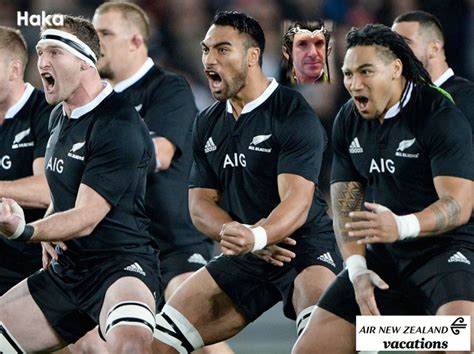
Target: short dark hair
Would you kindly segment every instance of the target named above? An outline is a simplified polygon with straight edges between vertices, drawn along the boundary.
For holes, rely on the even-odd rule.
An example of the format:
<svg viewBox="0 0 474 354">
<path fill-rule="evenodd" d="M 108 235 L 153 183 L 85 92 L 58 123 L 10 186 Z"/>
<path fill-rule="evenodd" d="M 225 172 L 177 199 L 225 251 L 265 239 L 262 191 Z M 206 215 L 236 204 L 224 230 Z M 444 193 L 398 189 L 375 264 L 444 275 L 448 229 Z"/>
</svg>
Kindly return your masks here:
<svg viewBox="0 0 474 354">
<path fill-rule="evenodd" d="M 249 39 L 245 45 L 247 49 L 251 47 L 258 47 L 260 51 L 259 65 L 262 66 L 264 49 L 265 49 L 265 38 L 264 33 L 259 23 L 253 18 L 243 13 L 235 11 L 218 11 L 215 15 L 212 21 L 212 25 L 225 26 L 230 26 L 242 33 L 246 34 Z"/>
<path fill-rule="evenodd" d="M 357 46 L 375 46 L 379 54 L 384 59 L 393 59 L 397 58 L 401 60 L 403 67 L 402 75 L 408 80 L 423 85 L 428 85 L 432 84 L 430 76 L 427 71 L 413 53 L 403 38 L 397 33 L 393 31 L 387 26 L 379 24 L 369 24 L 361 28 L 352 28 L 347 34 L 346 39 L 347 49 Z"/>
<path fill-rule="evenodd" d="M 95 10 L 95 14 L 101 15 L 106 13 L 110 11 L 116 11 L 120 12 L 124 19 L 130 23 L 136 26 L 138 30 L 142 36 L 146 45 L 148 46 L 150 35 L 150 22 L 148 17 L 146 13 L 142 8 L 137 5 L 133 3 L 121 1 L 119 2 L 106 2 L 102 4 Z"/>
<path fill-rule="evenodd" d="M 24 70 L 26 66 L 28 59 L 28 54 L 27 45 L 25 40 L 20 31 L 16 29 L 4 26 L 0 26 L 0 49 L 4 49 L 11 55 L 22 62 L 22 69 Z"/>
<path fill-rule="evenodd" d="M 295 29 L 305 29 L 310 31 L 321 30 L 324 36 L 325 40 L 326 49 L 325 50 L 325 58 L 327 74 L 327 81 L 330 81 L 329 64 L 328 60 L 329 50 L 330 49 L 329 44 L 331 36 L 329 31 L 325 27 L 324 20 L 317 19 L 313 21 L 295 21 L 290 24 L 284 35 L 282 39 L 282 45 L 288 56 L 288 59 L 284 58 L 286 65 L 286 74 L 288 79 L 292 80 L 293 63 L 292 52 L 294 37 L 296 33 Z"/>
<path fill-rule="evenodd" d="M 65 30 L 76 36 L 76 37 L 89 46 L 92 51 L 93 51 L 97 58 L 100 58 L 100 43 L 99 38 L 91 22 L 86 19 L 82 17 L 77 17 L 68 15 L 56 14 L 51 16 L 62 16 L 63 20 L 63 24 L 61 25 L 48 24 L 45 22 L 41 27 L 41 32 L 42 32 L 48 29 L 52 29 Z"/>
<path fill-rule="evenodd" d="M 407 22 L 417 22 L 425 31 L 429 31 L 435 35 L 435 37 L 443 41 L 444 43 L 444 32 L 441 24 L 439 20 L 433 15 L 429 13 L 424 11 L 417 10 L 415 11 L 410 11 L 403 14 L 397 17 L 394 21 L 394 23 Z"/>
</svg>

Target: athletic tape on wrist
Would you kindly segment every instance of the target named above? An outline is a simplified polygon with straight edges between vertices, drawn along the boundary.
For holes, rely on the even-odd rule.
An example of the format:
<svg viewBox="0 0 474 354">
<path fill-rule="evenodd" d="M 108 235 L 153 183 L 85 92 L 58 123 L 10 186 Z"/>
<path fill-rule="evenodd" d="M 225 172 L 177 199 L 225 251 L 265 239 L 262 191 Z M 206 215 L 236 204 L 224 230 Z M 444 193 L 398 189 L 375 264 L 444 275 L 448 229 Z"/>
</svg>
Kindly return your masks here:
<svg viewBox="0 0 474 354">
<path fill-rule="evenodd" d="M 404 239 L 414 238 L 418 236 L 420 231 L 420 224 L 417 217 L 413 214 L 410 214 L 402 216 L 398 216 L 394 214 L 398 229 L 399 235 L 399 240 L 406 240 Z"/>
<path fill-rule="evenodd" d="M 348 270 L 349 276 L 349 278 L 352 283 L 356 276 L 360 275 L 368 270 L 366 261 L 365 257 L 364 257 L 360 255 L 353 255 L 346 259 L 346 265 Z"/>
<path fill-rule="evenodd" d="M 259 226 L 254 228 L 250 228 L 251 231 L 254 236 L 254 243 L 253 248 L 251 252 L 253 252 L 261 250 L 267 245 L 267 241 L 268 239 L 267 234 L 265 230 L 262 226 Z"/>
</svg>

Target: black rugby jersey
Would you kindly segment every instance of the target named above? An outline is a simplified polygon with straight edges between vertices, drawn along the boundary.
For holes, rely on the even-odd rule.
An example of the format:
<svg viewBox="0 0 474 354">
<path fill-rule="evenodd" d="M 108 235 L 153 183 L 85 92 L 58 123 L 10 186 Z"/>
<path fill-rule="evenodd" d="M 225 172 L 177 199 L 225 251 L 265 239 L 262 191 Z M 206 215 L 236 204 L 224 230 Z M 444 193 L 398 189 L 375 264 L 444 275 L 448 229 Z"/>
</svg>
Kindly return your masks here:
<svg viewBox="0 0 474 354">
<path fill-rule="evenodd" d="M 470 123 L 473 130 L 474 130 L 474 82 L 468 80 L 459 76 L 455 75 L 452 69 L 448 69 L 446 73 L 442 75 L 439 79 L 435 81 L 435 84 L 439 86 L 446 91 L 451 95 L 456 105 L 466 117 Z"/>
<path fill-rule="evenodd" d="M 191 139 L 192 123 L 197 112 L 193 94 L 186 80 L 181 76 L 165 70 L 155 65 L 150 57 L 147 62 L 130 78 L 117 84 L 114 89 L 129 100 L 143 118 L 149 129 L 152 137 L 164 137 L 176 146 L 176 151 L 169 168 L 147 176 L 146 205 L 147 216 L 151 219 L 151 232 L 163 253 L 183 246 L 212 241 L 200 233 L 193 225 L 190 217 L 188 205 L 188 189 L 189 173 L 192 161 Z"/>
<path fill-rule="evenodd" d="M 69 119 L 64 114 L 61 103 L 52 111 L 50 122 L 50 130 L 51 134 L 46 151 L 46 174 L 50 188 L 55 212 L 65 211 L 74 207 L 79 187 L 82 182 L 98 193 L 110 203 L 112 208 L 90 235 L 67 241 L 68 250 L 64 253 L 57 247 L 60 254 L 59 265 L 55 264 L 56 271 L 69 266 L 81 268 L 95 262 L 100 262 L 105 257 L 112 257 L 127 253 L 148 252 L 146 246 L 150 244 L 151 238 L 148 231 L 149 221 L 145 214 L 144 205 L 144 198 L 147 168 L 153 153 L 147 143 L 148 130 L 132 106 L 114 93 L 111 86 L 107 84 L 104 90 L 92 101 L 85 105 L 75 109 Z"/>
<path fill-rule="evenodd" d="M 248 224 L 253 224 L 268 216 L 280 202 L 277 179 L 279 174 L 287 173 L 301 176 L 317 185 L 323 153 L 327 139 L 318 117 L 300 94 L 293 90 L 279 85 L 274 79 L 260 97 L 246 105 L 237 121 L 233 116 L 230 102 L 217 102 L 200 113 L 195 121 L 193 136 L 193 145 L 194 161 L 191 173 L 190 188 L 209 188 L 222 191 L 221 206 L 237 221 Z M 332 230 L 331 220 L 326 213 L 327 206 L 317 187 L 306 223 L 295 232 L 295 236 L 305 233 L 327 232 Z"/>
<path fill-rule="evenodd" d="M 404 215 L 420 211 L 439 199 L 434 186 L 433 178 L 437 176 L 451 176 L 469 179 L 473 178 L 473 159 L 471 149 L 471 129 L 466 119 L 454 105 L 438 91 L 430 87 L 420 87 L 409 83 L 401 111 L 399 103 L 389 109 L 382 124 L 377 120 L 366 120 L 359 116 L 350 99 L 340 110 L 334 123 L 333 134 L 334 155 L 331 182 L 360 181 L 365 187 L 365 200 L 385 205 L 398 215 Z M 474 245 L 473 223 L 471 219 L 470 224 L 458 227 L 442 237 L 430 237 L 393 243 L 387 246 L 401 256 L 411 257 L 417 249 L 422 250 L 435 243 L 448 242 L 451 238 Z"/>
<path fill-rule="evenodd" d="M 6 113 L 4 122 L 0 127 L 0 180 L 5 181 L 19 179 L 33 175 L 33 161 L 37 158 L 44 157 L 48 136 L 48 120 L 52 108 L 47 103 L 43 92 L 36 89 L 26 82 L 24 93 L 17 103 L 10 107 Z M 16 270 L 21 269 L 22 263 L 33 263 L 41 267 L 41 245 L 10 241 L 0 236 L 0 261 L 4 267 Z M 24 208 L 25 220 L 31 222 L 44 217 L 45 209 Z"/>
</svg>

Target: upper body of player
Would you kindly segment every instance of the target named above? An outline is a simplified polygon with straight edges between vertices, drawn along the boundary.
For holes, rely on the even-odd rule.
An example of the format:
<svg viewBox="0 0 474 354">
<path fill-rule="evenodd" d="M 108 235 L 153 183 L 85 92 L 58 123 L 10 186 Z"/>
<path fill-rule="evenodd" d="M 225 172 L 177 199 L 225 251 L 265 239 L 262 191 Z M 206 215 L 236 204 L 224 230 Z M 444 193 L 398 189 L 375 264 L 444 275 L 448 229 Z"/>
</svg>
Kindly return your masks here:
<svg viewBox="0 0 474 354">
<path fill-rule="evenodd" d="M 152 59 L 148 57 L 149 23 L 148 19 L 142 10 L 132 4 L 105 3 L 96 10 L 93 23 L 100 37 L 102 55 L 98 63 L 99 72 L 103 78 L 110 80 L 116 92 L 130 101 L 147 125 L 154 142 L 158 173 L 149 174 L 147 181 L 146 209 L 151 222 L 151 230 L 162 252 L 171 250 L 178 246 L 184 246 L 202 242 L 204 237 L 194 228 L 189 215 L 187 185 L 192 158 L 191 147 L 191 136 L 192 122 L 197 112 L 192 91 L 183 77 L 163 69 L 153 63 Z M 122 48 L 129 48 L 125 55 Z"/>
<path fill-rule="evenodd" d="M 463 113 L 470 123 L 472 131 L 474 132 L 474 82 L 468 80 L 455 74 L 448 64 L 444 48 L 445 39 L 443 29 L 438 19 L 432 14 L 422 11 L 410 11 L 399 16 L 395 19 L 391 29 L 402 36 L 428 72 L 434 84 L 447 91 L 453 99 L 456 105 Z M 472 195 L 474 199 L 474 187 Z"/>
<path fill-rule="evenodd" d="M 367 294 L 357 300 L 363 310 L 361 302 L 370 301 L 370 313 L 378 313 L 372 296 L 364 289 L 373 288 L 370 272 L 361 273 L 354 278 L 354 269 L 363 270 L 363 258 L 366 244 L 389 243 L 388 247 L 396 257 L 413 257 L 430 249 L 444 246 L 452 240 L 472 244 L 471 223 L 465 226 L 471 215 L 471 186 L 472 170 L 471 135 L 467 121 L 456 107 L 438 91 L 431 87 L 429 75 L 399 35 L 382 25 L 369 25 L 361 29 L 355 29 L 347 35 L 348 47 L 343 65 L 344 83 L 352 98 L 340 111 L 334 125 L 333 138 L 335 150 L 331 186 L 336 233 L 342 253 L 348 262 L 358 266 L 349 266 L 349 274 L 357 294 Z M 358 211 L 365 200 L 364 206 L 369 211 Z M 385 283 L 374 282 L 381 287 L 386 287 Z M 443 234 L 442 237 L 424 237 Z"/>
<path fill-rule="evenodd" d="M 301 228 L 306 230 L 319 227 L 320 231 L 330 229 L 330 222 L 324 211 L 324 203 L 318 195 L 317 187 L 320 158 L 325 142 L 324 132 L 314 112 L 299 94 L 290 89 L 280 87 L 276 81 L 267 79 L 261 70 L 261 58 L 265 40 L 253 32 L 253 37 L 240 32 L 225 22 L 226 18 L 222 16 L 222 23 L 213 24 L 202 42 L 203 62 L 213 96 L 219 101 L 202 112 L 195 121 L 193 142 L 194 162 L 191 174 L 190 207 L 194 223 L 203 233 L 216 240 L 220 240 L 225 254 L 242 254 L 263 246 L 259 240 L 266 239 L 263 245 L 277 243 Z M 266 218 L 259 226 L 250 229 L 241 224 L 254 224 Z"/>
</svg>

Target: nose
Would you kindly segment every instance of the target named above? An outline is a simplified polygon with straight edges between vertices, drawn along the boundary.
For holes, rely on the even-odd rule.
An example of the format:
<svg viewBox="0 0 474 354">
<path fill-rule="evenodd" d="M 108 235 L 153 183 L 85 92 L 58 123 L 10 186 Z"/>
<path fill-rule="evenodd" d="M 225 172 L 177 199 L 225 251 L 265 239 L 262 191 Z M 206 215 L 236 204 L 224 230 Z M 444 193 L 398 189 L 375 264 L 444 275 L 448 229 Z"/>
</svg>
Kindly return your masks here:
<svg viewBox="0 0 474 354">
<path fill-rule="evenodd" d="M 50 62 L 45 54 L 41 54 L 43 55 L 38 56 L 38 60 L 37 65 L 39 69 L 44 69 L 50 66 Z"/>
<path fill-rule="evenodd" d="M 216 57 L 213 53 L 213 50 L 208 50 L 207 52 L 203 52 L 202 55 L 202 60 L 204 67 L 209 67 L 215 64 L 216 64 Z"/>
<path fill-rule="evenodd" d="M 351 91 L 356 91 L 362 89 L 363 85 L 363 82 L 359 75 L 355 74 L 354 74 L 350 80 L 349 87 Z"/>
</svg>

